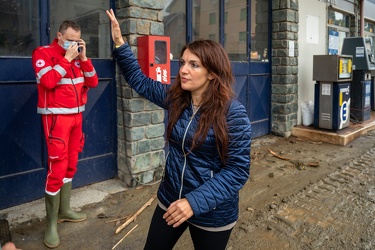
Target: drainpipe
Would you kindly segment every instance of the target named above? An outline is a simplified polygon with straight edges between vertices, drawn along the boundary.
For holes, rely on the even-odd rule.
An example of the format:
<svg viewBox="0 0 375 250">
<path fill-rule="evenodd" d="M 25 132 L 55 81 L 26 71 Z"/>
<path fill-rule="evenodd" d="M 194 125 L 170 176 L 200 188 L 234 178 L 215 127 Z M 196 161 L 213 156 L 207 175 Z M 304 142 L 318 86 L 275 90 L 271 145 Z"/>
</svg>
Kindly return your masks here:
<svg viewBox="0 0 375 250">
<path fill-rule="evenodd" d="M 364 37 L 364 0 L 359 0 L 360 14 L 360 36 L 363 37 Z"/>
</svg>

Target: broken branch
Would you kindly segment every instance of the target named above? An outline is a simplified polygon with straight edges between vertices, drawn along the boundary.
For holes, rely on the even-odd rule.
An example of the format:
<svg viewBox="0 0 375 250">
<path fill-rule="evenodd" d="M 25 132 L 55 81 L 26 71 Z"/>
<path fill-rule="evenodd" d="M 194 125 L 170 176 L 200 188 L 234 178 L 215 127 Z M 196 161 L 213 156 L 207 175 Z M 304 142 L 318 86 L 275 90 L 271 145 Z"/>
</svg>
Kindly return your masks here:
<svg viewBox="0 0 375 250">
<path fill-rule="evenodd" d="M 284 157 L 283 157 L 279 155 L 278 155 L 274 152 L 272 150 L 268 149 L 269 152 L 276 157 L 283 160 L 288 160 L 288 161 L 291 159 Z"/>
<path fill-rule="evenodd" d="M 104 222 L 107 223 L 116 222 L 124 219 L 128 219 L 131 215 L 126 216 L 124 217 L 111 220 Z"/>
<path fill-rule="evenodd" d="M 139 225 L 137 224 L 126 234 L 125 235 L 115 246 L 113 246 L 112 250 L 116 248 L 130 233 Z"/>
<path fill-rule="evenodd" d="M 132 216 L 124 222 L 121 226 L 117 228 L 116 233 L 117 234 L 128 225 L 137 218 L 138 215 L 143 212 L 144 209 L 152 204 L 153 201 L 156 197 L 156 195 L 153 195 L 138 211 Z"/>
<path fill-rule="evenodd" d="M 319 162 L 311 162 L 307 163 L 308 166 L 313 167 L 319 167 Z"/>
</svg>

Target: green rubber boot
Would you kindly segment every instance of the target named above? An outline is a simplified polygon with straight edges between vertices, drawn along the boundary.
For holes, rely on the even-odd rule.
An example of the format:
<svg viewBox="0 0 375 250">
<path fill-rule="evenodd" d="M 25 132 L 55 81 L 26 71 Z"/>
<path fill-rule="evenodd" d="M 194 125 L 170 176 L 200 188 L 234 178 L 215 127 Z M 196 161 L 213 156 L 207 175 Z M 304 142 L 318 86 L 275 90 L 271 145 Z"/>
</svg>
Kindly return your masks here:
<svg viewBox="0 0 375 250">
<path fill-rule="evenodd" d="M 70 199 L 72 186 L 72 182 L 68 182 L 63 185 L 60 191 L 61 196 L 60 205 L 58 216 L 58 221 L 61 222 L 67 221 L 72 222 L 79 222 L 83 221 L 87 219 L 87 215 L 85 213 L 77 212 L 73 211 L 70 206 Z"/>
<path fill-rule="evenodd" d="M 60 191 L 58 194 L 54 196 L 46 194 L 45 196 L 46 212 L 46 226 L 44 240 L 45 245 L 49 248 L 55 248 L 59 246 L 60 242 L 57 229 L 58 218 L 58 214 L 60 201 Z"/>
</svg>

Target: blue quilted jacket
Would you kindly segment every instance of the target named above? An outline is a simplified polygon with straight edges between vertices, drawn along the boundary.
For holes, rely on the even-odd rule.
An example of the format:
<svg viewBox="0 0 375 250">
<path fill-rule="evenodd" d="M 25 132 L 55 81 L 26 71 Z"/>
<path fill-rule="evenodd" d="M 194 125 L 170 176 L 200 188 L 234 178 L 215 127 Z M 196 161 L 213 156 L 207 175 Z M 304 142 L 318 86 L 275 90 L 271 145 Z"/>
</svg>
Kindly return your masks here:
<svg viewBox="0 0 375 250">
<path fill-rule="evenodd" d="M 221 227 L 237 221 L 238 215 L 239 191 L 249 178 L 250 164 L 251 126 L 245 108 L 236 100 L 232 100 L 227 116 L 228 127 L 230 136 L 229 157 L 225 166 L 221 162 L 216 149 L 214 131 L 210 129 L 207 137 L 203 144 L 187 155 L 199 120 L 199 111 L 193 116 L 192 106 L 184 110 L 174 127 L 169 140 L 169 146 L 163 178 L 158 189 L 158 199 L 165 207 L 169 207 L 171 203 L 181 198 L 187 198 L 195 214 L 188 220 L 193 224 L 206 227 Z M 167 109 L 165 102 L 166 92 L 169 86 L 149 78 L 143 74 L 128 44 L 126 43 L 113 51 L 113 56 L 121 70 L 126 81 L 136 92 L 162 108 Z"/>
</svg>

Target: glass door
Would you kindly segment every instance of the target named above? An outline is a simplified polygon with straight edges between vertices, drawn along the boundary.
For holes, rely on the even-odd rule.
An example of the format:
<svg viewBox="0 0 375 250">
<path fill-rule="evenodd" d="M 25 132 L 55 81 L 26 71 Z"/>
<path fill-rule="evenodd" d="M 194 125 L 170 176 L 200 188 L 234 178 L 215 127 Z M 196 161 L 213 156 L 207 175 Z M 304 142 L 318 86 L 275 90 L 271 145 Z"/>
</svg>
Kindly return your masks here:
<svg viewBox="0 0 375 250">
<path fill-rule="evenodd" d="M 32 50 L 41 45 L 48 45 L 56 36 L 60 22 L 66 19 L 72 19 L 80 25 L 82 30 L 82 38 L 87 42 L 88 55 L 92 60 L 99 77 L 99 86 L 89 91 L 89 98 L 84 115 L 84 130 L 87 136 L 84 152 L 80 156 L 78 170 L 73 186 L 81 186 L 111 178 L 117 175 L 117 136 L 115 66 L 110 54 L 111 48 L 110 25 L 104 10 L 114 7 L 114 1 L 99 1 L 83 0 L 79 1 L 65 0 L 13 0 L 0 2 L 0 113 L 1 117 L 0 122 L 0 201 L 0 209 L 13 206 L 43 197 L 46 174 L 46 151 L 40 115 L 36 114 L 37 96 L 36 78 L 31 63 Z"/>
<path fill-rule="evenodd" d="M 171 37 L 171 51 L 174 60 L 171 61 L 172 80 L 178 72 L 178 62 L 179 52 L 185 43 L 204 38 L 219 42 L 223 45 L 231 59 L 236 80 L 235 89 L 239 99 L 246 108 L 253 126 L 253 136 L 256 137 L 270 133 L 271 82 L 270 46 L 271 36 L 271 1 L 265 0 L 220 0 L 198 1 L 193 0 L 177 1 L 166 0 L 164 23 L 165 35 Z"/>
<path fill-rule="evenodd" d="M 44 8 L 38 0 L 16 0 L 12 1 L 0 1 L 0 98 L 1 102 L 0 109 L 0 157 L 0 209 L 23 203 L 43 196 L 46 171 L 44 167 L 44 153 L 42 137 L 42 129 L 40 119 L 36 112 L 37 95 L 35 77 L 31 63 L 31 56 L 33 49 L 40 45 L 41 20 L 40 11 Z"/>
</svg>

